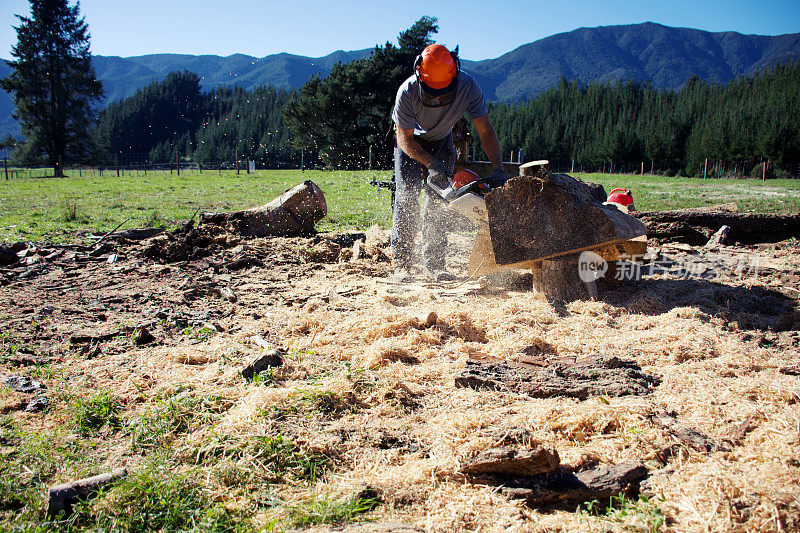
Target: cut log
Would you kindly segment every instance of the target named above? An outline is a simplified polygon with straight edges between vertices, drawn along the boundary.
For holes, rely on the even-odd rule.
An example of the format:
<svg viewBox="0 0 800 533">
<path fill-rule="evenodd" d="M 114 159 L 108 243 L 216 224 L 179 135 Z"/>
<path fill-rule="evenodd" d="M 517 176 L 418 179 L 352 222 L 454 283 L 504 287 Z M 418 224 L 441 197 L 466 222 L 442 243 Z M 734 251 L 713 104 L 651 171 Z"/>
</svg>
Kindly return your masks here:
<svg viewBox="0 0 800 533">
<path fill-rule="evenodd" d="M 642 222 L 612 205 L 603 205 L 595 196 L 588 184 L 565 174 L 552 174 L 540 167 L 523 165 L 520 169 L 522 175 L 509 180 L 504 187 L 494 189 L 486 195 L 490 234 L 495 263 L 502 265 L 547 259 L 632 239 L 644 235 L 646 228 Z"/>
<path fill-rule="evenodd" d="M 468 276 L 477 277 L 512 270 L 532 270 L 534 277 L 534 289 L 556 299 L 567 299 L 565 295 L 573 294 L 580 298 L 596 297 L 595 287 L 582 286 L 578 273 L 576 260 L 580 255 L 567 256 L 564 260 L 570 260 L 570 265 L 561 264 L 563 281 L 549 285 L 545 280 L 549 275 L 541 272 L 546 261 L 550 261 L 551 265 L 559 260 L 558 258 L 543 261 L 527 261 L 505 265 L 498 265 L 495 260 L 491 240 L 488 229 L 481 229 L 477 234 L 468 265 Z M 619 261 L 629 261 L 640 262 L 647 250 L 647 238 L 643 236 L 634 239 L 599 245 L 590 249 L 608 263 L 608 270 L 605 275 L 606 280 L 614 279 Z M 556 270 L 560 266 L 549 266 L 549 270 Z"/>
<path fill-rule="evenodd" d="M 586 502 L 596 501 L 606 505 L 612 497 L 623 493 L 634 498 L 638 493 L 640 484 L 647 476 L 647 468 L 637 462 L 616 465 L 608 465 L 576 473 L 563 469 L 550 474 L 506 480 L 498 480 L 502 486 L 500 492 L 510 499 L 524 499 L 529 506 L 535 508 L 564 508 L 574 511 L 574 506 Z"/>
<path fill-rule="evenodd" d="M 673 211 L 654 211 L 633 213 L 637 218 L 646 224 L 648 238 L 663 242 L 680 242 L 695 245 L 704 245 L 722 226 L 728 226 L 727 240 L 744 244 L 753 244 L 769 242 L 777 242 L 792 238 L 800 238 L 800 214 L 770 214 L 740 213 L 724 211 L 675 210 Z"/>
<path fill-rule="evenodd" d="M 48 502 L 47 515 L 53 517 L 62 512 L 66 514 L 70 514 L 72 509 L 72 505 L 78 502 L 95 496 L 98 491 L 104 487 L 118 480 L 127 475 L 127 471 L 124 467 L 111 472 L 51 487 L 48 494 Z"/>
<path fill-rule="evenodd" d="M 543 355 L 539 357 L 527 357 L 522 361 L 509 361 L 498 359 L 468 360 L 462 373 L 454 379 L 456 386 L 476 389 L 505 390 L 540 398 L 563 396 L 585 399 L 591 396 L 608 396 L 643 395 L 649 393 L 659 381 L 656 377 L 644 373 L 636 363 L 617 358 L 594 355 L 581 358 Z"/>
<path fill-rule="evenodd" d="M 324 195 L 320 188 L 311 181 L 307 181 L 288 190 L 266 205 L 242 211 L 227 213 L 201 213 L 200 224 L 213 224 L 225 227 L 244 236 L 264 237 L 271 236 L 296 236 L 313 234 L 315 224 L 324 218 L 328 212 Z"/>
</svg>

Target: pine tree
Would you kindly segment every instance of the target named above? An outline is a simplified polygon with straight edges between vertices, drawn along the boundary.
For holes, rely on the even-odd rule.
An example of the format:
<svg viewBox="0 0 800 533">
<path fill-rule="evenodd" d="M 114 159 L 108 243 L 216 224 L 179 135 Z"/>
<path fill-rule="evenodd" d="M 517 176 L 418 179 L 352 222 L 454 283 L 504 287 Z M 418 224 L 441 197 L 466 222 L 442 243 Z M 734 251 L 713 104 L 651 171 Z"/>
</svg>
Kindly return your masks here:
<svg viewBox="0 0 800 533">
<path fill-rule="evenodd" d="M 397 89 L 410 73 L 414 57 L 432 42 L 430 35 L 438 31 L 437 18 L 425 16 L 398 36 L 399 47 L 387 42 L 384 46 L 376 46 L 370 57 L 343 65 L 337 63 L 326 78 L 312 77 L 294 95 L 284 110 L 284 120 L 293 135 L 295 146 L 310 148 L 318 153 L 328 167 L 346 169 L 365 168 L 368 162 L 369 147 L 373 146 L 378 167 L 390 168 L 393 138 L 389 133 L 391 126 L 390 117 Z"/>
<path fill-rule="evenodd" d="M 93 120 L 92 103 L 103 95 L 102 84 L 97 80 L 91 59 L 88 28 L 84 18 L 79 17 L 79 5 L 70 6 L 67 0 L 30 0 L 31 17 L 16 15 L 21 24 L 16 29 L 18 40 L 11 53 L 15 60 L 6 62 L 13 70 L 12 74 L 0 81 L 0 87 L 13 94 L 16 109 L 14 117 L 20 121 L 24 141 L 15 152 L 16 158 L 25 161 L 38 160 L 45 157 L 54 168 L 56 176 L 63 176 L 63 163 L 87 157 L 91 150 L 89 130 Z"/>
</svg>

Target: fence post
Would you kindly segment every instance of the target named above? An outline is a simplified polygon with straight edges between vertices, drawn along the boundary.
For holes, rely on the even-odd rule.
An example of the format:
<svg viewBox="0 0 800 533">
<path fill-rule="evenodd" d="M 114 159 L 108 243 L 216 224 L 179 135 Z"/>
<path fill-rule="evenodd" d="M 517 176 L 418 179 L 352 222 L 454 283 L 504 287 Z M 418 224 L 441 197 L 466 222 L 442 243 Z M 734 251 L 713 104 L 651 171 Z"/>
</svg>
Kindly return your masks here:
<svg viewBox="0 0 800 533">
<path fill-rule="evenodd" d="M 3 160 L 4 162 L 5 178 L 8 182 L 9 179 L 9 175 L 8 170 L 7 160 L 5 156 L 4 156 Z"/>
<path fill-rule="evenodd" d="M 369 145 L 369 166 L 368 170 L 371 171 L 372 171 L 372 145 Z"/>
<path fill-rule="evenodd" d="M 762 164 L 762 181 L 765 181 L 766 177 L 766 162 L 765 160 Z"/>
<path fill-rule="evenodd" d="M 301 173 L 304 173 L 304 150 L 305 149 L 301 148 Z"/>
<path fill-rule="evenodd" d="M 239 175 L 239 169 L 238 156 L 238 152 L 236 152 L 235 155 L 235 162 L 236 174 Z"/>
<path fill-rule="evenodd" d="M 707 175 L 707 166 L 708 158 L 705 158 L 704 169 L 703 175 L 703 179 L 706 179 Z"/>
</svg>

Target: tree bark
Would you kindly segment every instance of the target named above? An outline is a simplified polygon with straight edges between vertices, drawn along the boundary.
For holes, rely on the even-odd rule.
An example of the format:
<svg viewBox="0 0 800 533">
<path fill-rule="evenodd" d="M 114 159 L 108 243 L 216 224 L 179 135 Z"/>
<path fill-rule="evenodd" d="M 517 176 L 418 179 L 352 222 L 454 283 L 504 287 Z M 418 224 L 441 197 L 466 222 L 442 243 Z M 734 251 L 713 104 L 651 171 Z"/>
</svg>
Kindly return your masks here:
<svg viewBox="0 0 800 533">
<path fill-rule="evenodd" d="M 87 499 L 93 497 L 102 488 L 127 475 L 127 471 L 124 467 L 111 472 L 51 487 L 48 494 L 48 501 L 47 516 L 56 516 L 60 511 L 70 515 L 72 505 L 82 499 Z"/>
<path fill-rule="evenodd" d="M 618 358 L 595 355 L 578 358 L 570 356 L 543 356 L 527 357 L 520 361 L 493 359 L 480 360 L 472 359 L 468 360 L 462 373 L 454 379 L 457 387 L 469 387 L 475 389 L 504 390 L 527 395 L 536 398 L 563 396 L 585 399 L 591 396 L 608 396 L 641 395 L 648 394 L 659 381 L 656 377 L 646 374 L 636 363 Z"/>
</svg>

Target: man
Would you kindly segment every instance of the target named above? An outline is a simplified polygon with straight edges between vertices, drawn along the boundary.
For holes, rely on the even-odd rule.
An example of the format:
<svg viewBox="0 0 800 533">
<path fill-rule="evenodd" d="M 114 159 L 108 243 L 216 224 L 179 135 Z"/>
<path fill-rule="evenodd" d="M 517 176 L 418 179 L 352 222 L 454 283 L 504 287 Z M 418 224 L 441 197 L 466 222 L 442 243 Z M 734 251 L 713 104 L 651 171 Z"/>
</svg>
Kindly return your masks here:
<svg viewBox="0 0 800 533">
<path fill-rule="evenodd" d="M 414 74 L 399 87 L 392 116 L 395 126 L 397 145 L 394 151 L 396 188 L 391 241 L 395 262 L 395 280 L 406 281 L 413 278 L 414 255 L 413 240 L 418 228 L 419 210 L 418 197 L 427 180 L 445 189 L 454 173 L 455 153 L 452 135 L 452 128 L 464 113 L 468 112 L 478 133 L 482 147 L 492 163 L 494 171 L 487 183 L 490 187 L 502 186 L 506 180 L 503 170 L 500 143 L 490 120 L 481 89 L 472 76 L 460 70 L 457 49 L 453 52 L 438 44 L 431 44 L 415 59 Z M 423 265 L 436 281 L 448 281 L 456 278 L 445 269 L 446 229 L 447 212 L 445 202 L 427 187 L 422 222 L 423 245 L 422 250 Z"/>
</svg>

